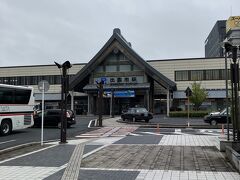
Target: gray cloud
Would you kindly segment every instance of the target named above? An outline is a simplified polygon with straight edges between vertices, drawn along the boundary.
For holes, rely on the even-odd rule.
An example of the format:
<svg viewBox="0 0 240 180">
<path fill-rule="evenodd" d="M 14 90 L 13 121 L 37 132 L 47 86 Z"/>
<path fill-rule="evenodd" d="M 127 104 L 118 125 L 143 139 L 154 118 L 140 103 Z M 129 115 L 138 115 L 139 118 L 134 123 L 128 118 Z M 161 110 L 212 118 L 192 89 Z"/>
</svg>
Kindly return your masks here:
<svg viewBox="0 0 240 180">
<path fill-rule="evenodd" d="M 74 63 L 88 62 L 100 49 L 111 36 L 113 28 L 118 27 L 120 28 L 124 37 L 131 42 L 135 51 L 145 59 L 160 59 L 179 58 L 204 57 L 204 42 L 211 29 L 217 20 L 226 19 L 231 15 L 232 8 L 232 15 L 240 15 L 239 0 L 176 0 L 172 1 L 156 0 L 68 0 L 20 0 L 0 0 L 0 22 L 1 26 L 0 31 L 0 66 L 23 65 L 46 64 L 52 64 L 54 60 L 61 62 L 68 60 Z"/>
</svg>

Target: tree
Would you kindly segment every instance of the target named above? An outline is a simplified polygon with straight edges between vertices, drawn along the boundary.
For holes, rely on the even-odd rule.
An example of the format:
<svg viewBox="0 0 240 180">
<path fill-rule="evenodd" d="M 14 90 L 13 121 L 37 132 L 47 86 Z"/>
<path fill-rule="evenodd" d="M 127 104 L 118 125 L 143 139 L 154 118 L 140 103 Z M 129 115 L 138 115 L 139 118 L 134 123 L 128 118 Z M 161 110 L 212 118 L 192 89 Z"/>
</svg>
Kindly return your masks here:
<svg viewBox="0 0 240 180">
<path fill-rule="evenodd" d="M 194 108 L 195 110 L 199 110 L 199 108 L 203 102 L 207 99 L 208 94 L 207 91 L 203 88 L 201 88 L 201 83 L 194 82 L 192 85 L 192 96 L 189 97 L 190 102 L 194 104 Z"/>
</svg>

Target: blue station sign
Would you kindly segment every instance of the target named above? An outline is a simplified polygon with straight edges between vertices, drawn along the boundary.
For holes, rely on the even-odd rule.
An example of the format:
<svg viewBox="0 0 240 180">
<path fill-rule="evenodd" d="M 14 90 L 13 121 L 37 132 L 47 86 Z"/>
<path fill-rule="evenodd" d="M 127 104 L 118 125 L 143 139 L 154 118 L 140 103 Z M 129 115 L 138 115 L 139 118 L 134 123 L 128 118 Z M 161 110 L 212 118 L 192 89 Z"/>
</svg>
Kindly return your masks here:
<svg viewBox="0 0 240 180">
<path fill-rule="evenodd" d="M 135 97 L 135 91 L 133 90 L 125 90 L 121 91 L 114 91 L 114 97 Z M 106 97 L 111 97 L 112 93 L 111 91 L 104 91 L 103 96 Z"/>
</svg>

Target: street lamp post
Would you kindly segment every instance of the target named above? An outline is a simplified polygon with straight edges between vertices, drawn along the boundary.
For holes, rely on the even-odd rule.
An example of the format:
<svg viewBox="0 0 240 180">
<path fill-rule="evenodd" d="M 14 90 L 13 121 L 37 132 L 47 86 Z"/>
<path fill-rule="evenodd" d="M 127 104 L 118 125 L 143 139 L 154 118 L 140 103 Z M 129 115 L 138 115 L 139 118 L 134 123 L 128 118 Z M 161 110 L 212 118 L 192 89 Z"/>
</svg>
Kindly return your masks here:
<svg viewBox="0 0 240 180">
<path fill-rule="evenodd" d="M 228 142 L 230 140 L 229 131 L 229 107 L 228 92 L 228 74 L 227 59 L 227 53 L 226 48 L 224 53 L 225 55 L 225 78 L 226 94 L 226 111 L 227 115 L 226 113 L 227 117 L 227 138 Z"/>
<path fill-rule="evenodd" d="M 232 112 L 231 117 L 232 115 L 233 133 L 233 141 L 240 140 L 240 129 L 239 124 L 240 126 L 239 119 L 239 97 L 238 89 L 239 91 L 239 70 L 238 53 L 238 49 L 239 47 L 235 45 L 235 46 L 230 43 L 231 42 L 226 42 L 224 43 L 225 53 L 225 61 L 226 61 L 227 56 L 228 53 L 229 57 L 230 55 L 232 60 L 230 68 L 231 68 L 231 78 L 232 96 Z M 228 113 L 228 106 L 227 108 L 227 115 Z M 227 89 L 227 84 L 226 87 Z M 227 63 L 225 62 L 225 64 Z M 226 95 L 227 97 L 227 94 Z"/>
<path fill-rule="evenodd" d="M 67 95 L 69 90 L 68 87 L 69 81 L 67 73 L 67 70 L 72 66 L 70 62 L 68 60 L 61 65 L 56 62 L 55 63 L 58 68 L 62 70 L 61 87 L 61 114 L 62 112 L 61 121 L 61 128 L 60 139 L 60 143 L 67 143 L 66 140 L 67 122 L 66 114 L 67 112 Z"/>
</svg>

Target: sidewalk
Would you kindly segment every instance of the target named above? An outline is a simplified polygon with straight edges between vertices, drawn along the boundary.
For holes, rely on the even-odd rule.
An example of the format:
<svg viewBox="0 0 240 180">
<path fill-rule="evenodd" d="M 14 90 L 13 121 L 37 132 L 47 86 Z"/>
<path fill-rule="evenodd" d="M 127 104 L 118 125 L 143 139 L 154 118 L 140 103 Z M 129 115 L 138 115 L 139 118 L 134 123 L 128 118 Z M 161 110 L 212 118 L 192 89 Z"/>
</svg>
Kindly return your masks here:
<svg viewBox="0 0 240 180">
<path fill-rule="evenodd" d="M 219 139 L 217 135 L 213 134 L 189 134 L 186 130 L 176 129 L 171 132 L 166 129 L 161 129 L 150 131 L 146 130 L 142 131 L 134 126 L 119 126 L 114 118 L 102 121 L 105 127 L 93 131 L 89 133 L 79 135 L 73 140 L 68 140 L 67 144 L 59 144 L 58 142 L 48 143 L 52 146 L 27 154 L 0 162 L 0 179 L 8 180 L 9 179 L 22 179 L 26 180 L 39 179 L 54 180 L 61 179 L 114 180 L 151 180 L 155 179 L 158 180 L 177 179 L 181 180 L 190 179 L 203 180 L 214 179 L 219 180 L 223 179 L 230 180 L 240 180 L 240 175 L 226 161 L 222 153 L 218 152 L 219 144 Z"/>
</svg>

